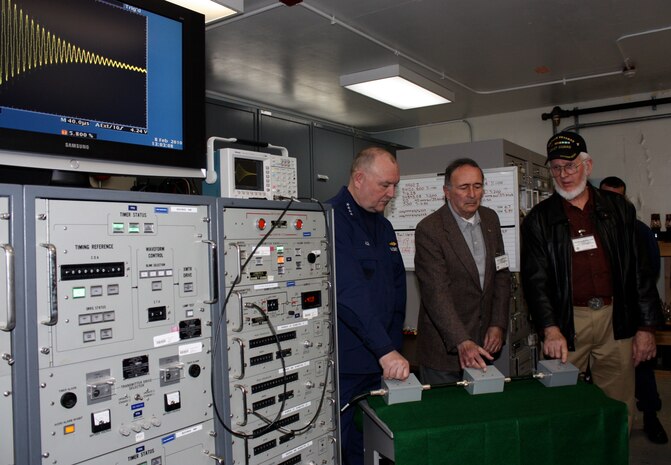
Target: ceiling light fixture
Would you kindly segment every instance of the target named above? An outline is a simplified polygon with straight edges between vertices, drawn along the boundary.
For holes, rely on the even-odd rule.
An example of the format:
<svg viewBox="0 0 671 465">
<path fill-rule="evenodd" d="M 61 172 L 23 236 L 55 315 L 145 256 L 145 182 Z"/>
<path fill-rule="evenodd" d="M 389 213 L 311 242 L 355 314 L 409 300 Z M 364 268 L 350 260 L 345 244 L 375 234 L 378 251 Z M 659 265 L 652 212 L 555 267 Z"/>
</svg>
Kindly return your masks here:
<svg viewBox="0 0 671 465">
<path fill-rule="evenodd" d="M 441 104 L 450 103 L 454 100 L 454 93 L 448 89 L 397 64 L 370 70 L 340 76 L 340 85 L 351 90 L 404 110 Z"/>
<path fill-rule="evenodd" d="M 239 13 L 243 12 L 243 0 L 167 0 L 170 2 L 200 13 L 205 14 L 205 23 L 209 23 Z"/>
</svg>

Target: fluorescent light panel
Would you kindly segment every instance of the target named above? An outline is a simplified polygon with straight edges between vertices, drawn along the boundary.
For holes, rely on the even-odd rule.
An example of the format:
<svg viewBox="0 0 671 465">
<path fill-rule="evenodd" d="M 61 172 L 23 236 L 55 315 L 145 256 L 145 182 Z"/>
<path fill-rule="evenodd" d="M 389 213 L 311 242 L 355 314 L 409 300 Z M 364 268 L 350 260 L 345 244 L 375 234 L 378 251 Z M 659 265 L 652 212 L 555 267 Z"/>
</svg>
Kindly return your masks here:
<svg viewBox="0 0 671 465">
<path fill-rule="evenodd" d="M 170 2 L 200 13 L 205 14 L 205 22 L 208 23 L 243 11 L 243 0 L 238 0 L 168 0 Z"/>
<path fill-rule="evenodd" d="M 454 95 L 451 91 L 399 65 L 391 65 L 386 67 L 340 76 L 340 84 L 351 90 L 401 109 L 411 109 L 453 102 Z"/>
</svg>

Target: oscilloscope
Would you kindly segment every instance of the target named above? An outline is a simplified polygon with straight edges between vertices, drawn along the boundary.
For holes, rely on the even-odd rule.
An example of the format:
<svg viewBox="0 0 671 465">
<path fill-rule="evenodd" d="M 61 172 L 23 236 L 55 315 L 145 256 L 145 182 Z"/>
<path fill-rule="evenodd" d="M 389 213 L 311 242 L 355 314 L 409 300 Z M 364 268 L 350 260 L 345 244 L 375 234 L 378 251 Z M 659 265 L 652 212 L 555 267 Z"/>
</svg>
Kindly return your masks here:
<svg viewBox="0 0 671 465">
<path fill-rule="evenodd" d="M 266 199 L 273 200 L 284 198 L 297 197 L 297 169 L 296 158 L 265 153 L 226 148 L 217 151 L 218 155 L 215 159 L 215 166 L 218 170 L 218 182 L 212 185 L 203 184 L 204 193 L 221 197 L 236 198 Z"/>
</svg>

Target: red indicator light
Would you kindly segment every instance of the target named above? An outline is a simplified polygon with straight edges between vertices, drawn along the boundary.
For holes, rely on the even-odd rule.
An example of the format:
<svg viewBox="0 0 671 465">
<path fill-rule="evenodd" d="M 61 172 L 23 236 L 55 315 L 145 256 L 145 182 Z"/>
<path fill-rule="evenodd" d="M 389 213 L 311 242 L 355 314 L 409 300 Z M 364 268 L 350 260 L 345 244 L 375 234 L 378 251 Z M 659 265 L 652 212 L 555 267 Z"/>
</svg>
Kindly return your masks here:
<svg viewBox="0 0 671 465">
<path fill-rule="evenodd" d="M 303 226 L 303 221 L 301 219 L 297 219 L 294 224 L 296 230 L 301 230 Z"/>
<path fill-rule="evenodd" d="M 257 220 L 256 225 L 259 230 L 263 230 L 265 229 L 267 224 L 265 219 L 261 218 Z"/>
<path fill-rule="evenodd" d="M 308 309 L 317 308 L 321 306 L 321 291 L 310 291 L 301 294 L 301 305 L 302 309 Z"/>
</svg>

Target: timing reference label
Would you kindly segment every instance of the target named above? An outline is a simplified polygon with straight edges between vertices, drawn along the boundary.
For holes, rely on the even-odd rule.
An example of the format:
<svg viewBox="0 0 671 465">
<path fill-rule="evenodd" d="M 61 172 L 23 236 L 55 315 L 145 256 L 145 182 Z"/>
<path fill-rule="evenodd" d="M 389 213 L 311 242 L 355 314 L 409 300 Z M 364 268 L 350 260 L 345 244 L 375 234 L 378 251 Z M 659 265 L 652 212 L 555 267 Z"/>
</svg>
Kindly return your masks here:
<svg viewBox="0 0 671 465">
<path fill-rule="evenodd" d="M 259 246 L 254 253 L 254 256 L 270 256 L 271 254 L 271 247 L 269 246 Z"/>
<path fill-rule="evenodd" d="M 199 212 L 197 207 L 187 206 L 170 206 L 170 211 L 174 213 L 195 213 Z"/>
<path fill-rule="evenodd" d="M 202 343 L 192 343 L 188 344 L 180 345 L 178 351 L 180 357 L 194 354 L 202 352 Z"/>
<path fill-rule="evenodd" d="M 320 309 L 316 308 L 314 309 L 304 310 L 302 313 L 303 318 L 307 320 L 317 317 L 319 314 L 319 310 Z"/>
<path fill-rule="evenodd" d="M 306 362 L 301 363 L 288 367 L 286 367 L 286 370 L 282 369 L 282 368 L 278 370 L 279 375 L 280 374 L 287 373 L 291 371 L 293 371 L 298 370 L 302 368 L 307 367 L 310 365 L 310 361 L 306 361 Z"/>
<path fill-rule="evenodd" d="M 306 443 L 282 454 L 282 459 L 284 459 L 294 454 L 311 446 L 312 446 L 313 442 L 314 441 L 310 441 Z"/>
<path fill-rule="evenodd" d="M 308 325 L 308 321 L 300 321 L 302 322 L 298 322 L 284 325 L 280 325 L 276 327 L 277 332 L 278 331 L 282 331 L 288 329 L 292 329 Z"/>
<path fill-rule="evenodd" d="M 279 283 L 275 282 L 271 283 L 268 283 L 256 285 L 254 286 L 254 290 L 259 290 L 275 288 L 279 287 Z"/>
<path fill-rule="evenodd" d="M 183 430 L 176 433 L 174 437 L 179 438 L 190 434 L 195 433 L 203 429 L 203 426 L 204 425 L 200 424 Z"/>
<path fill-rule="evenodd" d="M 165 334 L 156 336 L 153 339 L 154 343 L 154 347 L 160 347 L 178 342 L 180 340 L 178 331 Z"/>
<path fill-rule="evenodd" d="M 312 402 L 307 402 L 302 404 L 286 410 L 281 413 L 281 416 L 285 416 L 308 407 L 312 405 Z"/>
</svg>

